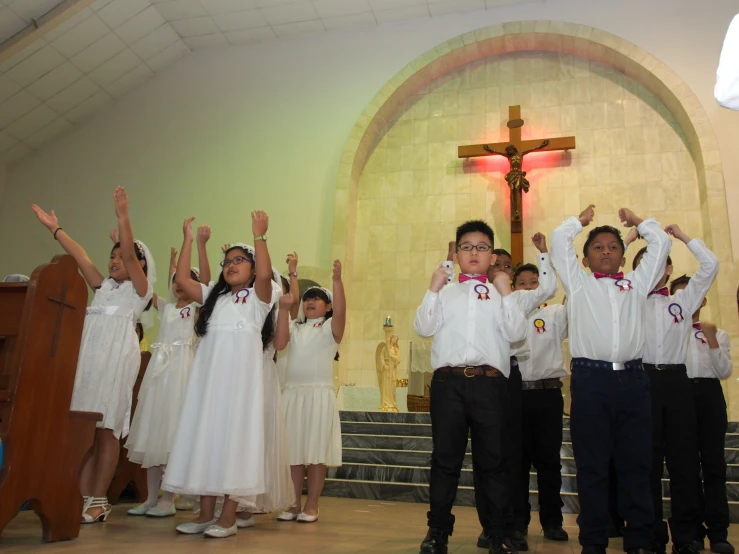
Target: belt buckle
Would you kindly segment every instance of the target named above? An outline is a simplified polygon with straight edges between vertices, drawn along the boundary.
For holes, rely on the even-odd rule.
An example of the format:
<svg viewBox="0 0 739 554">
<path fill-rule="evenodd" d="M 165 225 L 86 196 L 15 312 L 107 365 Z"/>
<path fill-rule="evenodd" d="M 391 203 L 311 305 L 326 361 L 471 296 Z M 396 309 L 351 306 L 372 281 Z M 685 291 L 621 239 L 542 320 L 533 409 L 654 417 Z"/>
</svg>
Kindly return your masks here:
<svg viewBox="0 0 739 554">
<path fill-rule="evenodd" d="M 619 371 L 627 369 L 625 363 L 621 363 L 615 362 L 616 363 L 612 363 L 612 366 L 614 371 Z"/>
<path fill-rule="evenodd" d="M 466 366 L 463 371 L 463 375 L 468 378 L 471 378 L 475 376 L 476 375 L 472 374 L 468 375 L 467 371 L 470 370 L 474 370 L 474 367 L 470 366 Z"/>
</svg>

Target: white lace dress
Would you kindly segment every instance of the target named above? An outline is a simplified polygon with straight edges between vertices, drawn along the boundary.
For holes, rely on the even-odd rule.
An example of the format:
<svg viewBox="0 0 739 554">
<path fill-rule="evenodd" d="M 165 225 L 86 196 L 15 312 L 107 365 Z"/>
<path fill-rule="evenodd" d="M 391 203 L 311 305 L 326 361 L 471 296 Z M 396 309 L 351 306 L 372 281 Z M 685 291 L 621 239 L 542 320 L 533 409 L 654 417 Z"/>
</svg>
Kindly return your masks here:
<svg viewBox="0 0 739 554">
<path fill-rule="evenodd" d="M 261 302 L 252 288 L 221 296 L 217 301 L 210 319 L 206 335 L 202 337 L 198 346 L 162 488 L 176 493 L 214 496 L 225 495 L 244 497 L 265 493 L 265 471 L 264 378 L 261 330 L 273 304 L 279 297 L 281 290 L 275 285 L 270 303 Z M 202 284 L 204 304 L 214 285 L 206 287 Z"/>
<path fill-rule="evenodd" d="M 87 310 L 82 337 L 70 410 L 103 413 L 103 420 L 97 424 L 98 428 L 112 429 L 117 438 L 128 434 L 133 389 L 140 366 L 141 358 L 135 324 L 154 293 L 150 283 L 145 297 L 139 297 L 130 280 L 119 283 L 109 278 L 104 281 L 96 292 L 92 304 Z"/>
<path fill-rule="evenodd" d="M 173 303 L 168 303 L 159 297 L 158 302 L 161 324 L 157 342 L 151 345 L 153 355 L 139 390 L 137 406 L 126 445 L 129 460 L 145 468 L 167 464 L 184 400 L 194 356 L 194 345 L 196 337 L 194 331 L 194 321 L 198 304 L 192 303 L 180 309 Z"/>
<path fill-rule="evenodd" d="M 333 361 L 339 346 L 333 338 L 330 319 L 325 321 L 321 318 L 300 323 L 292 322 L 283 398 L 283 408 L 287 433 L 290 465 L 324 464 L 330 467 L 337 467 L 342 465 L 342 450 L 340 422 L 333 381 Z"/>
</svg>

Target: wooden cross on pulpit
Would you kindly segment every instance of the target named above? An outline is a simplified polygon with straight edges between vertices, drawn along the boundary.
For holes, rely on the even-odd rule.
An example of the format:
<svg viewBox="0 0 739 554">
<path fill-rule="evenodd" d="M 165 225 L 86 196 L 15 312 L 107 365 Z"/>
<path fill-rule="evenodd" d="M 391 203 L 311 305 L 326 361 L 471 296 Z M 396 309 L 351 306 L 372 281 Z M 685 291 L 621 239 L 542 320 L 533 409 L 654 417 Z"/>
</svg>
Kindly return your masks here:
<svg viewBox="0 0 739 554">
<path fill-rule="evenodd" d="M 534 151 L 543 151 L 568 150 L 576 148 L 575 137 L 564 137 L 545 139 L 522 140 L 521 132 L 524 122 L 521 118 L 520 106 L 510 106 L 508 126 L 509 130 L 509 140 L 505 142 L 462 146 L 458 147 L 458 158 L 470 158 L 497 155 L 507 157 L 511 168 L 505 177 L 510 189 L 511 247 L 511 252 L 514 265 L 521 263 L 523 259 L 523 233 L 522 192 L 528 192 L 530 185 L 522 168 L 524 155 Z"/>
</svg>

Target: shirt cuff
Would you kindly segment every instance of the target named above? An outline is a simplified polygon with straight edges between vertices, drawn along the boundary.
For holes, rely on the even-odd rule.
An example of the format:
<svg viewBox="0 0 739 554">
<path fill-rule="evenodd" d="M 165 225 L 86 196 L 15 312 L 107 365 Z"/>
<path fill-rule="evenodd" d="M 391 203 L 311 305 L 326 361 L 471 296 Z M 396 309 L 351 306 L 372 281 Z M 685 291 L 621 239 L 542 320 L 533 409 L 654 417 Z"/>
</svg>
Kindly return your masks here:
<svg viewBox="0 0 739 554">
<path fill-rule="evenodd" d="M 647 218 L 642 221 L 637 227 L 637 231 L 641 234 L 645 226 L 649 226 L 655 224 L 655 225 L 659 225 L 655 218 Z"/>
</svg>

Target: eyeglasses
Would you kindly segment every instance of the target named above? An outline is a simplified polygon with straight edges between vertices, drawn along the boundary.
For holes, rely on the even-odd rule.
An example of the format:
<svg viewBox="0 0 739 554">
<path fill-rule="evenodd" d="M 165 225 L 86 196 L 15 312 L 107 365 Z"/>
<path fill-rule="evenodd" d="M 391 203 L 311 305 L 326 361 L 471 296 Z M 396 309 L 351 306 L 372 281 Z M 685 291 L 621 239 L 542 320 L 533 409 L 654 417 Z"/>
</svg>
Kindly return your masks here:
<svg viewBox="0 0 739 554">
<path fill-rule="evenodd" d="M 467 243 L 458 246 L 459 250 L 467 252 L 471 252 L 472 250 L 476 250 L 479 252 L 486 252 L 490 251 L 492 247 L 485 243 L 475 245 Z"/>
<path fill-rule="evenodd" d="M 238 257 L 235 257 L 231 260 L 223 260 L 220 264 L 221 267 L 224 268 L 228 267 L 233 264 L 234 265 L 238 265 L 249 260 L 245 257 L 241 256 L 236 256 Z"/>
</svg>

